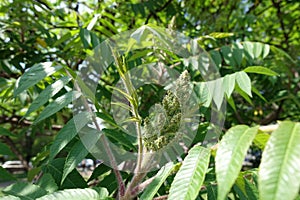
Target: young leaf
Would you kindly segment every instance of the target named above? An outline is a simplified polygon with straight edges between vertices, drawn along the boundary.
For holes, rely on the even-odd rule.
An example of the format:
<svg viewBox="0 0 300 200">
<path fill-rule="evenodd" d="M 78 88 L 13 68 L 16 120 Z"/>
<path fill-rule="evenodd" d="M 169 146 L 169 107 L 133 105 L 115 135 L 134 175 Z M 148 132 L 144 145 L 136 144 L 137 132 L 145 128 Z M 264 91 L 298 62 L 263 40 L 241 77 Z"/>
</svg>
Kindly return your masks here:
<svg viewBox="0 0 300 200">
<path fill-rule="evenodd" d="M 174 164 L 172 163 L 168 163 L 168 164 L 161 168 L 155 176 L 154 180 L 150 183 L 144 191 L 140 198 L 140 199 L 147 200 L 152 200 L 155 195 L 161 186 L 172 171 L 174 166 Z"/>
<path fill-rule="evenodd" d="M 17 183 L 16 183 L 7 187 L 3 190 L 1 191 L 5 194 L 7 194 L 19 197 L 22 199 L 25 199 L 34 200 L 37 198 L 47 194 L 47 191 L 36 185 L 31 184 L 29 183 L 19 182 Z"/>
<path fill-rule="evenodd" d="M 278 74 L 272 70 L 268 68 L 260 66 L 251 66 L 246 68 L 242 71 L 249 73 L 254 73 L 267 75 L 272 76 L 278 76 Z"/>
<path fill-rule="evenodd" d="M 298 193 L 300 185 L 300 140 L 300 123 L 286 121 L 280 123 L 279 127 L 273 132 L 267 144 L 263 153 L 259 173 L 259 191 L 260 199 L 269 200 L 278 200 L 283 198 L 283 196 L 285 200 L 291 200 L 295 199 Z"/>
<path fill-rule="evenodd" d="M 15 97 L 25 90 L 34 85 L 44 78 L 48 76 L 61 69 L 63 67 L 61 66 L 51 66 L 52 64 L 52 62 L 46 62 L 44 63 L 40 63 L 33 66 L 20 77 L 16 83 L 16 86 L 14 92 L 14 97 Z"/>
<path fill-rule="evenodd" d="M 168 199 L 172 200 L 174 199 L 187 200 L 191 200 L 196 199 L 202 184 L 203 183 L 210 158 L 210 151 L 204 147 L 198 146 L 194 146 L 189 152 L 184 160 L 182 165 L 180 169 L 176 175 L 172 183 L 169 194 Z"/>
<path fill-rule="evenodd" d="M 97 188 L 99 191 L 93 189 L 87 188 L 83 189 L 67 189 L 53 193 L 54 194 L 49 194 L 39 198 L 37 200 L 80 200 L 86 199 L 91 200 L 97 200 L 106 199 L 104 198 L 108 197 L 108 191 L 104 188 Z"/>
<path fill-rule="evenodd" d="M 222 139 L 220 143 L 217 151 L 215 161 L 216 159 L 216 176 L 218 184 L 218 200 L 224 200 L 227 194 L 230 190 L 236 179 L 242 167 L 242 164 L 248 149 L 258 130 L 258 126 L 251 128 L 247 126 L 243 125 L 238 125 L 228 130 Z"/>
<path fill-rule="evenodd" d="M 71 103 L 73 99 L 76 99 L 82 94 L 76 91 L 71 91 L 59 97 L 52 102 L 47 106 L 46 107 L 34 122 L 35 124 L 49 117 L 57 112 L 66 106 L 70 103 Z"/>
<path fill-rule="evenodd" d="M 46 87 L 32 103 L 24 117 L 28 116 L 31 113 L 36 110 L 47 102 L 48 102 L 48 100 L 61 90 L 64 86 L 66 84 L 71 80 L 69 77 L 65 76 L 58 80 L 54 83 Z"/>
</svg>

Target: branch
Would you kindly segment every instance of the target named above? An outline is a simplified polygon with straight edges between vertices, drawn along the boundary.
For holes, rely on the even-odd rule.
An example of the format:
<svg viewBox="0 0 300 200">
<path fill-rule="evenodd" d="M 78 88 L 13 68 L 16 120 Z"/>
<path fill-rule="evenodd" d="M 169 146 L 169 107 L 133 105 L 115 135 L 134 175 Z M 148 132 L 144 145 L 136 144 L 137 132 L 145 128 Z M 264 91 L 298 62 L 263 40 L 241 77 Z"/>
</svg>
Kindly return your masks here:
<svg viewBox="0 0 300 200">
<path fill-rule="evenodd" d="M 13 117 L 5 116 L 1 116 L 0 119 L 0 124 L 2 124 L 7 123 L 21 126 L 25 127 L 27 126 L 31 126 L 33 123 L 30 121 L 23 119 L 25 120 L 20 120 L 23 118 L 20 116 L 11 116 Z M 52 130 L 56 130 L 59 131 L 64 126 L 60 125 L 52 125 L 51 128 Z"/>
<path fill-rule="evenodd" d="M 26 160 L 22 155 L 20 151 L 16 148 L 16 146 L 12 140 L 12 139 L 7 136 L 3 136 L 5 137 L 1 137 L 10 148 L 12 152 L 16 155 L 26 169 L 27 170 L 29 170 L 29 166 L 27 161 Z"/>
<path fill-rule="evenodd" d="M 273 7 L 274 6 L 277 10 L 277 16 L 279 20 L 280 24 L 284 37 L 285 41 L 284 42 L 287 46 L 287 50 L 289 47 L 289 42 L 288 44 L 289 39 L 289 35 L 286 30 L 285 27 L 284 23 L 282 18 L 283 14 L 281 11 L 281 7 L 280 6 L 281 0 L 277 2 L 274 1 L 276 0 L 272 0 Z"/>
</svg>

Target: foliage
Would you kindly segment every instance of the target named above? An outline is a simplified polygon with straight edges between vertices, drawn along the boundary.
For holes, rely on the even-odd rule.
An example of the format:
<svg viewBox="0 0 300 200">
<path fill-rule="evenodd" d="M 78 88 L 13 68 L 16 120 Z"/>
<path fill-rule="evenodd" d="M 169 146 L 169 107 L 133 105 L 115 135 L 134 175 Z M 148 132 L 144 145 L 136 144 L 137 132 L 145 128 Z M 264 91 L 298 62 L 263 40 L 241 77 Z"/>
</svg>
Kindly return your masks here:
<svg viewBox="0 0 300 200">
<path fill-rule="evenodd" d="M 173 0 L 151 1 L 75 1 L 5 0 L 0 2 L 0 126 L 0 160 L 19 159 L 26 168 L 27 182 L 17 182 L 0 191 L 1 199 L 132 199 L 137 198 L 145 199 L 299 199 L 300 177 L 300 142 L 300 88 L 299 51 L 300 3 L 296 1 L 220 1 Z M 105 138 L 124 151 L 139 155 L 134 173 L 117 170 L 107 163 L 98 165 L 89 178 L 75 168 L 83 158 L 99 159 L 93 153 L 94 149 L 84 144 L 94 144 L 100 138 Z M 88 81 L 77 75 L 87 73 L 84 67 L 87 57 L 93 55 L 93 50 L 106 39 L 130 29 L 136 29 L 130 41 L 123 42 L 125 55 L 120 55 L 112 49 L 106 59 L 111 57 L 114 61 L 101 76 L 94 91 L 90 90 Z M 157 152 L 167 146 L 187 137 L 184 131 L 191 132 L 188 128 L 183 131 L 179 128 L 185 115 L 183 106 L 188 98 L 195 98 L 197 103 L 197 130 L 190 144 L 181 155 L 177 155 L 167 164 L 153 171 L 147 171 L 147 167 L 151 167 L 158 163 L 151 163 L 152 156 L 141 158 L 142 152 Z M 166 49 L 144 48 L 134 50 L 132 41 L 148 40 L 151 34 L 159 38 L 157 43 L 171 45 L 163 42 L 166 37 L 176 44 L 175 30 L 191 38 L 208 53 L 200 55 L 199 60 L 184 57 Z M 174 90 L 152 83 L 147 83 L 135 89 L 128 73 L 142 64 L 154 64 L 169 66 L 179 74 Z M 227 118 L 220 137 L 207 140 L 206 135 L 214 126 L 208 122 L 213 118 Z M 243 166 L 248 149 L 262 152 L 261 162 L 249 169 Z M 92 104 L 95 111 L 95 116 L 87 112 L 72 113 L 76 100 Z M 207 65 L 207 57 L 220 75 L 209 79 L 198 69 Z M 16 176 L 0 166 L 0 181 L 16 180 Z M 93 129 L 84 126 L 97 118 L 102 120 L 103 126 Z M 215 110 L 224 109 L 224 98 L 228 103 L 227 113 L 222 116 L 216 115 Z M 126 131 L 130 124 L 137 127 L 138 139 Z M 117 109 L 126 110 L 129 116 L 116 116 L 112 113 Z M 115 93 L 124 100 L 112 103 Z M 186 93 L 191 87 L 187 82 L 192 83 L 194 96 Z M 168 34 L 164 35 L 160 27 L 168 27 Z M 187 51 L 195 52 L 194 45 L 189 45 Z M 116 86 L 122 80 L 125 86 L 121 89 Z M 84 93 L 75 89 L 83 87 Z M 116 118 L 124 119 L 121 124 Z M 112 156 L 109 152 L 102 157 Z M 140 77 L 146 76 L 146 69 Z"/>
</svg>

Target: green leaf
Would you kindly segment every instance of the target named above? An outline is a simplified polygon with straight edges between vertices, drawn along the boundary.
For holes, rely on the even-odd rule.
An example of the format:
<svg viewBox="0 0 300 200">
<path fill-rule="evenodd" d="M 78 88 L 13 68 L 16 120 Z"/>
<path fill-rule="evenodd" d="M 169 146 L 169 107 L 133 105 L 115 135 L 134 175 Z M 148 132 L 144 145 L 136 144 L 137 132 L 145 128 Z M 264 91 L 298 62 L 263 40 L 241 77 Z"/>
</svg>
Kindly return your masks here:
<svg viewBox="0 0 300 200">
<path fill-rule="evenodd" d="M 211 184 L 207 186 L 207 199 L 210 200 L 217 200 L 217 185 L 211 185 Z"/>
<path fill-rule="evenodd" d="M 76 169 L 74 169 L 66 178 L 62 185 L 61 183 L 64 167 L 65 159 L 63 158 L 59 158 L 52 160 L 52 161 L 44 166 L 43 167 L 43 172 L 51 174 L 56 184 L 59 188 L 60 189 L 80 188 L 85 188 L 87 187 L 87 183 L 86 182 Z"/>
<path fill-rule="evenodd" d="M 259 66 L 250 66 L 246 68 L 242 71 L 249 73 L 254 73 L 267 75 L 272 76 L 278 76 L 278 74 L 272 70 L 265 67 Z"/>
<path fill-rule="evenodd" d="M 13 134 L 8 130 L 2 127 L 0 127 L 0 135 L 4 136 L 15 137 L 17 136 Z"/>
<path fill-rule="evenodd" d="M 252 86 L 251 89 L 256 95 L 260 97 L 263 101 L 267 102 L 267 101 L 260 93 L 256 87 Z"/>
<path fill-rule="evenodd" d="M 168 164 L 161 168 L 155 176 L 154 179 L 147 187 L 143 192 L 143 193 L 140 198 L 140 199 L 147 200 L 152 200 L 155 195 L 161 186 L 165 181 L 168 176 L 169 176 L 173 169 L 174 165 L 173 163 L 168 163 Z"/>
<path fill-rule="evenodd" d="M 47 191 L 36 185 L 31 184 L 29 183 L 19 182 L 5 188 L 5 189 L 1 191 L 5 194 L 16 196 L 21 198 L 22 199 L 34 200 L 37 198 L 47 194 Z"/>
<path fill-rule="evenodd" d="M 102 163 L 100 164 L 94 169 L 92 174 L 87 182 L 88 182 L 94 179 L 99 177 L 101 175 L 111 170 L 111 168 Z"/>
<path fill-rule="evenodd" d="M 16 86 L 14 92 L 14 97 L 15 97 L 25 90 L 34 85 L 44 78 L 48 76 L 61 69 L 63 67 L 61 66 L 51 66 L 52 64 L 52 62 L 46 62 L 44 63 L 40 63 L 33 66 L 20 77 L 16 83 Z"/>
<path fill-rule="evenodd" d="M 195 82 L 194 91 L 195 93 L 198 98 L 198 102 L 199 104 L 204 106 L 205 107 L 209 107 L 209 106 L 211 103 L 212 99 L 212 95 L 208 88 L 208 84 L 204 82 L 197 82 L 196 84 Z"/>
<path fill-rule="evenodd" d="M 91 38 L 90 31 L 86 30 L 88 29 L 81 28 L 79 33 L 81 41 L 82 41 L 84 48 L 88 48 L 92 45 L 90 45 L 91 43 Z"/>
<path fill-rule="evenodd" d="M 220 143 L 217 151 L 215 161 L 216 159 L 216 174 L 218 185 L 218 200 L 223 200 L 233 185 L 242 167 L 242 164 L 248 149 L 258 130 L 258 126 L 251 128 L 247 126 L 243 125 L 238 125 L 228 130 L 222 139 Z"/>
<path fill-rule="evenodd" d="M 7 145 L 1 142 L 0 143 L 0 155 L 7 155 L 14 156 L 15 155 Z"/>
<path fill-rule="evenodd" d="M 78 163 L 79 163 L 87 156 L 88 152 L 87 150 L 80 140 L 75 143 L 75 144 L 72 148 L 67 157 L 64 166 L 63 174 L 61 182 L 62 184 L 63 182 L 69 173 L 75 169 Z"/>
<path fill-rule="evenodd" d="M 131 137 L 127 134 L 121 131 L 120 131 L 113 129 L 103 129 L 104 134 L 110 139 L 111 138 L 115 140 L 120 144 L 128 148 L 136 151 L 137 150 L 136 146 L 133 145 L 131 140 L 129 140 L 130 138 Z"/>
<path fill-rule="evenodd" d="M 95 15 L 88 25 L 87 28 L 88 31 L 91 31 L 95 25 L 100 15 L 101 14 L 95 14 Z"/>
<path fill-rule="evenodd" d="M 259 189 L 260 199 L 269 200 L 278 200 L 280 199 L 291 200 L 295 199 L 299 190 L 300 184 L 300 139 L 300 123 L 286 121 L 280 123 L 279 127 L 272 133 L 263 153 L 259 173 Z"/>
<path fill-rule="evenodd" d="M 228 98 L 230 97 L 234 89 L 235 85 L 235 78 L 236 74 L 234 73 L 235 74 L 226 75 L 223 79 L 223 85 L 222 83 L 225 92 Z"/>
<path fill-rule="evenodd" d="M 220 39 L 223 38 L 234 36 L 234 34 L 233 33 L 225 32 L 212 32 L 214 33 L 210 33 L 209 36 Z"/>
<path fill-rule="evenodd" d="M 249 104 L 253 105 L 251 98 L 249 97 L 247 93 L 245 93 L 237 84 L 235 88 L 236 92 L 238 92 Z"/>
<path fill-rule="evenodd" d="M 48 100 L 60 91 L 64 86 L 66 84 L 71 80 L 69 77 L 68 77 L 65 76 L 58 80 L 54 83 L 46 87 L 32 103 L 24 117 L 28 116 L 31 113 L 36 110 L 47 102 L 48 102 Z"/>
<path fill-rule="evenodd" d="M 84 189 L 68 189 L 56 192 L 55 193 L 46 195 L 37 199 L 38 200 L 86 200 L 98 200 L 105 199 L 107 196 L 108 198 L 108 191 L 104 188 L 97 188 L 97 190 L 95 189 L 86 188 Z"/>
<path fill-rule="evenodd" d="M 251 81 L 248 75 L 243 71 L 235 73 L 236 74 L 235 79 L 238 85 L 242 91 L 243 91 L 251 97 L 252 97 L 251 90 Z"/>
<path fill-rule="evenodd" d="M 0 182 L 4 181 L 8 181 L 15 180 L 17 179 L 15 177 L 10 174 L 12 173 L 10 173 L 5 169 L 1 166 L 0 167 Z"/>
<path fill-rule="evenodd" d="M 57 191 L 58 187 L 57 184 L 56 184 L 54 179 L 51 174 L 47 173 L 45 173 L 40 179 L 37 184 L 38 185 L 42 188 L 46 190 L 48 193 L 52 193 L 56 191 Z"/>
<path fill-rule="evenodd" d="M 270 136 L 271 135 L 263 132 L 261 132 L 259 131 L 257 135 L 255 137 L 253 141 L 254 145 L 256 145 L 258 148 L 263 149 L 264 149 L 266 145 L 268 140 L 269 140 Z"/>
<path fill-rule="evenodd" d="M 21 200 L 21 198 L 11 195 L 9 195 L 1 197 L 1 200 Z"/>
<path fill-rule="evenodd" d="M 215 64 L 218 68 L 221 68 L 222 64 L 222 58 L 219 51 L 213 50 L 209 52 L 210 55 Z"/>
<path fill-rule="evenodd" d="M 169 194 L 168 199 L 192 200 L 196 198 L 198 194 L 205 177 L 210 158 L 210 151 L 204 147 L 198 146 L 194 146 L 189 152 L 183 162 L 181 167 L 175 177 L 172 183 Z"/>
<path fill-rule="evenodd" d="M 57 112 L 72 102 L 72 100 L 77 99 L 82 94 L 76 91 L 71 91 L 69 92 L 64 94 L 56 99 L 48 105 L 45 108 L 35 121 L 35 124 L 49 117 Z"/>
<path fill-rule="evenodd" d="M 50 148 L 50 153 L 49 160 L 51 161 L 77 134 L 82 127 L 86 125 L 86 124 L 90 119 L 90 114 L 86 112 L 83 112 L 76 115 L 72 118 L 74 119 L 69 120 L 69 122 L 58 132 L 56 137 L 53 142 L 53 143 Z M 76 126 L 75 124 L 76 122 Z"/>
</svg>

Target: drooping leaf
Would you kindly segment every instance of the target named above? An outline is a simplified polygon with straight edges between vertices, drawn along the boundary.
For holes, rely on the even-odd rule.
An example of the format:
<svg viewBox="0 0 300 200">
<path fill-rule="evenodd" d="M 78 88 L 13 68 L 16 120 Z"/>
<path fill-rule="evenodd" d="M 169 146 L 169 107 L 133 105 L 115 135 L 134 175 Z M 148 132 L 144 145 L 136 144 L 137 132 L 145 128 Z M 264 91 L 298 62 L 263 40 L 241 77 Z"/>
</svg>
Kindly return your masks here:
<svg viewBox="0 0 300 200">
<path fill-rule="evenodd" d="M 216 174 L 218 185 L 218 200 L 223 200 L 233 185 L 242 167 L 242 164 L 248 149 L 258 130 L 258 126 L 251 128 L 247 126 L 243 125 L 238 125 L 228 130 L 222 139 L 219 145 L 216 156 L 215 161 L 216 159 Z"/>
<path fill-rule="evenodd" d="M 67 189 L 50 194 L 44 196 L 37 199 L 38 200 L 86 200 L 98 200 L 105 199 L 107 196 L 108 198 L 108 191 L 104 188 L 98 188 L 94 189 L 86 188 L 84 189 Z"/>
<path fill-rule="evenodd" d="M 90 120 L 90 116 L 89 113 L 85 112 L 83 112 L 76 115 L 59 131 L 50 148 L 50 153 L 49 160 L 52 160 L 77 134 L 81 129 L 82 127 L 86 125 L 86 123 Z"/>
<path fill-rule="evenodd" d="M 36 185 L 29 183 L 22 182 L 18 182 L 16 183 L 11 185 L 7 187 L 3 190 L 1 191 L 5 194 L 16 196 L 21 198 L 22 199 L 34 200 L 37 198 L 47 194 L 47 191 L 40 187 Z"/>
<path fill-rule="evenodd" d="M 70 81 L 70 78 L 66 76 L 65 76 L 58 80 L 54 83 L 46 87 L 39 95 L 31 104 L 27 112 L 24 117 L 28 116 L 31 113 L 36 110 L 47 102 L 49 101 L 49 99 L 59 92 L 64 86 L 64 85 Z"/>
<path fill-rule="evenodd" d="M 82 94 L 76 91 L 71 91 L 59 97 L 52 102 L 48 105 L 46 107 L 41 113 L 35 121 L 35 124 L 49 117 L 57 112 L 71 103 L 73 99 L 76 99 Z"/>
<path fill-rule="evenodd" d="M 236 73 L 224 76 L 223 81 L 223 85 L 222 83 L 225 92 L 228 98 L 230 97 L 234 89 L 235 85 L 235 74 Z"/>
<path fill-rule="evenodd" d="M 173 163 L 168 163 L 168 164 L 161 168 L 155 176 L 154 180 L 151 182 L 143 192 L 143 193 L 140 198 L 144 200 L 152 200 L 155 195 L 161 186 L 165 181 L 168 176 L 169 176 L 173 169 L 174 165 Z"/>
<path fill-rule="evenodd" d="M 174 199 L 187 200 L 191 200 L 196 199 L 204 179 L 207 169 L 209 163 L 210 155 L 210 151 L 204 147 L 198 146 L 194 146 L 189 152 L 184 160 L 182 165 L 175 177 L 172 183 L 169 194 L 168 199 L 172 200 Z"/>
<path fill-rule="evenodd" d="M 300 184 L 300 139 L 300 123 L 296 123 L 288 121 L 280 123 L 279 127 L 272 133 L 263 153 L 259 173 L 259 191 L 260 199 L 269 200 L 278 200 L 283 198 L 286 200 L 293 200 L 297 195 L 299 190 Z"/>
<path fill-rule="evenodd" d="M 25 90 L 39 82 L 41 80 L 59 70 L 63 67 L 58 65 L 54 66 L 52 66 L 52 62 L 46 62 L 44 63 L 40 63 L 33 66 L 20 77 L 17 82 L 16 85 L 14 92 L 14 97 L 15 97 Z"/>
<path fill-rule="evenodd" d="M 251 81 L 249 77 L 245 72 L 241 71 L 239 72 L 237 72 L 235 78 L 236 82 L 242 91 L 243 91 L 248 95 L 251 97 L 252 97 L 251 90 Z"/>
<path fill-rule="evenodd" d="M 250 66 L 246 68 L 242 71 L 249 73 L 254 73 L 267 75 L 272 76 L 278 76 L 278 74 L 272 70 L 268 68 L 260 66 Z"/>
</svg>

